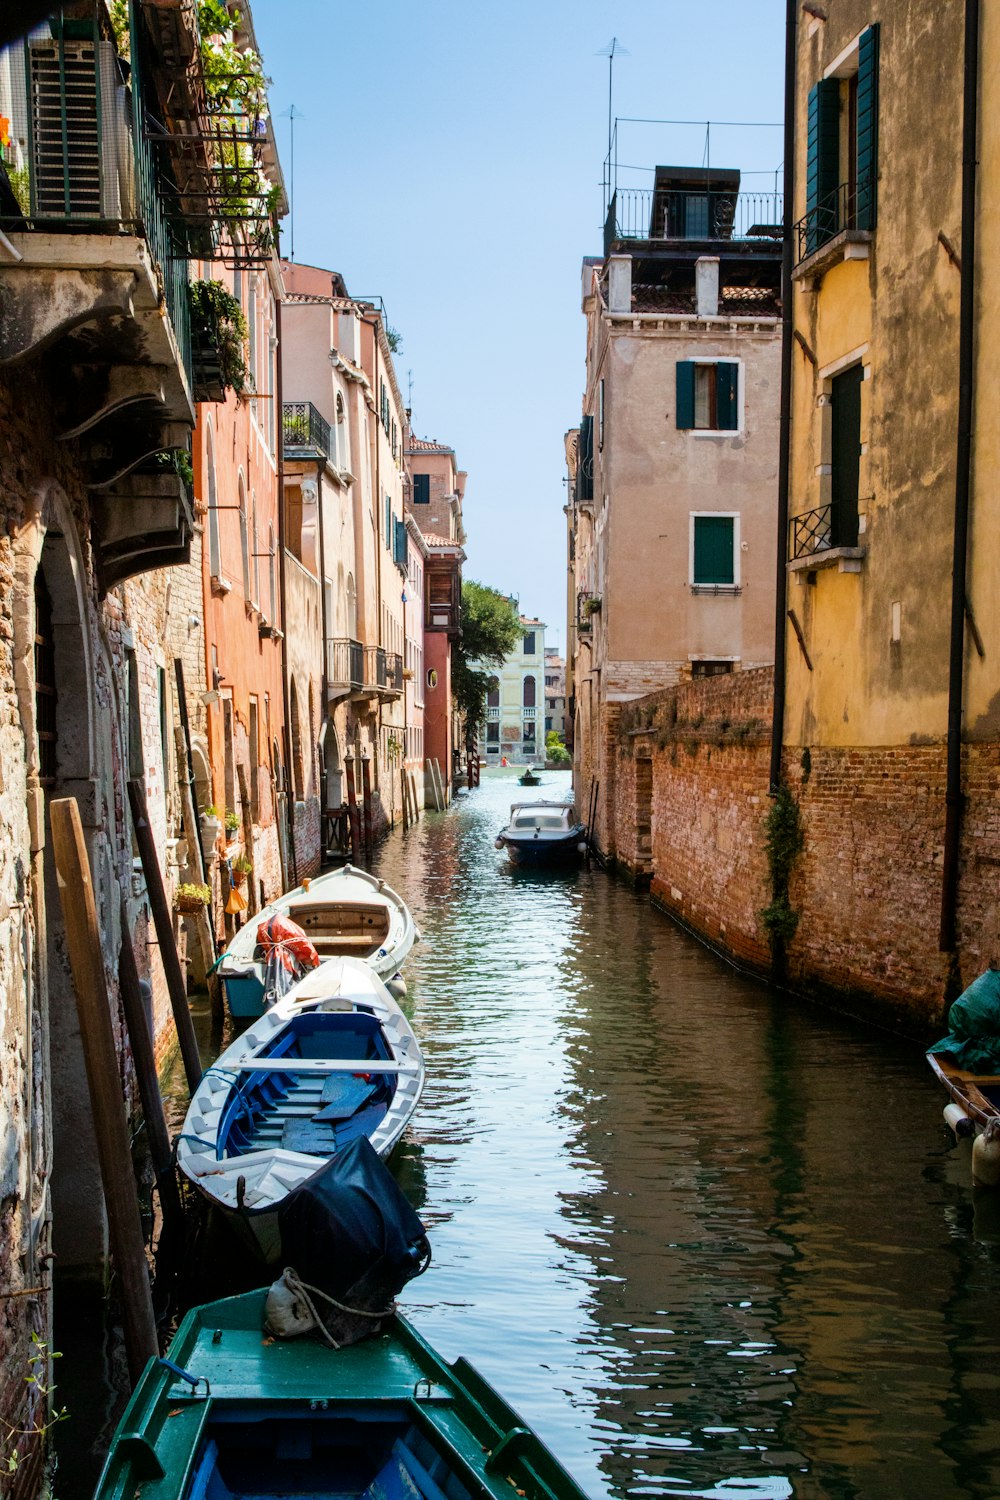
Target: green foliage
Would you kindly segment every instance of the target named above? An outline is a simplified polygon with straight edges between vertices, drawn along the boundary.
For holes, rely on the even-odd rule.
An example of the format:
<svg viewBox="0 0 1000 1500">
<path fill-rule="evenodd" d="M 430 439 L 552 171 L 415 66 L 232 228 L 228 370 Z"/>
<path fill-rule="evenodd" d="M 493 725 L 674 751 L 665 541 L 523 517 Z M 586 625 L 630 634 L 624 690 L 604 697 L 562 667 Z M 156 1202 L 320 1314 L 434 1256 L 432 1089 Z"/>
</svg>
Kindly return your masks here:
<svg viewBox="0 0 1000 1500">
<path fill-rule="evenodd" d="M 253 863 L 250 857 L 245 853 L 241 852 L 232 862 L 232 869 L 244 875 L 250 875 L 253 871 Z"/>
<path fill-rule="evenodd" d="M 400 353 L 402 349 L 402 335 L 396 330 L 386 323 L 384 331 L 389 348 L 394 355 Z"/>
<path fill-rule="evenodd" d="M 772 898 L 770 904 L 758 913 L 761 922 L 768 934 L 773 956 L 780 961 L 785 945 L 793 938 L 799 922 L 799 914 L 791 907 L 788 896 L 789 881 L 796 860 L 805 844 L 799 806 L 787 785 L 782 784 L 773 800 L 766 824 L 766 854 L 768 862 Z"/>
<path fill-rule="evenodd" d="M 571 757 L 562 740 L 556 731 L 551 730 L 546 733 L 546 759 L 560 765 L 567 765 L 571 763 Z"/>
<path fill-rule="evenodd" d="M 461 625 L 462 637 L 453 650 L 452 665 L 453 698 L 471 731 L 482 722 L 486 698 L 492 673 L 484 668 L 500 668 L 524 635 L 516 607 L 507 595 L 473 580 L 465 580 L 462 586 Z"/>
<path fill-rule="evenodd" d="M 238 831 L 240 826 L 240 817 L 234 810 L 227 810 L 225 814 L 224 823 L 227 832 L 234 833 Z"/>
<path fill-rule="evenodd" d="M 31 196 L 30 191 L 30 173 L 28 167 L 16 168 L 12 166 L 7 166 L 6 171 L 8 182 L 22 212 L 27 217 L 30 213 Z"/>
<path fill-rule="evenodd" d="M 204 348 L 215 350 L 218 356 L 223 385 L 239 394 L 246 389 L 248 378 L 247 343 L 249 332 L 245 316 L 239 302 L 222 283 L 216 280 L 196 280 L 189 285 L 192 320 L 192 333 L 197 344 Z"/>
<path fill-rule="evenodd" d="M 49 1361 L 62 1357 L 59 1352 L 50 1349 L 46 1341 L 33 1331 L 30 1336 L 32 1351 L 28 1357 L 28 1370 L 23 1383 L 34 1388 L 45 1419 L 26 1428 L 19 1428 L 0 1418 L 0 1423 L 6 1431 L 0 1450 L 0 1473 L 11 1475 L 18 1471 L 21 1456 L 18 1451 L 18 1440 L 25 1437 L 31 1438 L 44 1437 L 52 1427 L 67 1419 L 69 1414 L 65 1407 L 56 1409 L 50 1403 L 57 1386 L 49 1379 Z"/>
<path fill-rule="evenodd" d="M 211 899 L 211 891 L 209 885 L 198 883 L 185 883 L 178 884 L 174 893 L 174 902 L 175 906 L 191 904 L 208 905 Z"/>
</svg>

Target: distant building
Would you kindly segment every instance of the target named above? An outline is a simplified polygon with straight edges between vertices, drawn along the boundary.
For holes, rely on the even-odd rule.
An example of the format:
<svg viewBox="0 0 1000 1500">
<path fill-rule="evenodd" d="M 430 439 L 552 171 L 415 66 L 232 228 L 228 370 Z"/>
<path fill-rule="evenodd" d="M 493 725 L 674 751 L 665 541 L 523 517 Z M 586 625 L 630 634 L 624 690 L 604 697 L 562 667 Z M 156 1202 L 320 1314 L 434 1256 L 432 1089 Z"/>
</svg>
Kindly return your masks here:
<svg viewBox="0 0 1000 1500">
<path fill-rule="evenodd" d="M 487 698 L 485 724 L 479 734 L 479 752 L 489 763 L 498 764 L 504 757 L 512 764 L 532 763 L 544 758 L 544 681 L 545 671 L 544 624 L 536 618 L 521 615 L 522 639 L 494 677 Z"/>
<path fill-rule="evenodd" d="M 572 489 L 569 517 L 569 672 L 577 785 L 604 783 L 598 836 L 613 823 L 613 789 L 605 754 L 621 704 L 678 681 L 772 662 L 780 355 L 780 203 L 773 194 L 741 194 L 739 171 L 660 166 L 650 190 L 635 189 L 611 196 L 603 258 L 584 260 L 582 294 L 587 330 L 583 418 L 568 444 Z"/>
<path fill-rule="evenodd" d="M 545 647 L 544 659 L 545 719 L 545 733 L 554 732 L 563 740 L 565 735 L 565 663 L 556 647 Z"/>
</svg>

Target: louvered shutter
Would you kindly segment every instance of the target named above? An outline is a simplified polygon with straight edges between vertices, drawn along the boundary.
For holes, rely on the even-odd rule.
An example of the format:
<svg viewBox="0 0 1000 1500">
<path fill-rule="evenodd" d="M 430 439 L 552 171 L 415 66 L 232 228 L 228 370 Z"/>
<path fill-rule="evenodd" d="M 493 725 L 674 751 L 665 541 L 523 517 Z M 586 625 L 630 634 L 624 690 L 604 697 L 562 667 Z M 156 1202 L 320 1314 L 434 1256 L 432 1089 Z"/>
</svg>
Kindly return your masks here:
<svg viewBox="0 0 1000 1500">
<path fill-rule="evenodd" d="M 857 120 L 856 131 L 857 193 L 855 215 L 856 228 L 868 230 L 874 228 L 876 220 L 878 107 L 879 24 L 873 24 L 862 33 L 859 42 L 859 62 L 857 82 Z"/>
<path fill-rule="evenodd" d="M 405 573 L 407 565 L 407 534 L 405 522 L 397 519 L 394 523 L 394 561 Z"/>
<path fill-rule="evenodd" d="M 732 585 L 734 581 L 733 543 L 734 533 L 734 519 L 730 516 L 696 516 L 694 520 L 694 570 L 693 583 L 703 585 Z"/>
<path fill-rule="evenodd" d="M 695 424 L 695 366 L 693 361 L 678 361 L 676 368 L 676 425 L 678 429 L 692 429 Z"/>
<path fill-rule="evenodd" d="M 832 78 L 818 81 L 809 92 L 808 108 L 806 186 L 807 229 L 806 250 L 809 254 L 831 238 L 839 229 L 837 194 L 839 183 L 839 124 L 840 84 L 838 79 Z"/>
<path fill-rule="evenodd" d="M 738 389 L 739 365 L 735 362 L 721 362 L 716 366 L 717 430 L 736 430 L 738 426 Z"/>
<path fill-rule="evenodd" d="M 593 499 L 593 416 L 585 415 L 581 420 L 579 442 L 577 488 L 577 501 L 589 501 Z"/>
<path fill-rule="evenodd" d="M 415 474 L 413 478 L 413 504 L 429 504 L 430 500 L 429 489 L 429 474 Z"/>
</svg>

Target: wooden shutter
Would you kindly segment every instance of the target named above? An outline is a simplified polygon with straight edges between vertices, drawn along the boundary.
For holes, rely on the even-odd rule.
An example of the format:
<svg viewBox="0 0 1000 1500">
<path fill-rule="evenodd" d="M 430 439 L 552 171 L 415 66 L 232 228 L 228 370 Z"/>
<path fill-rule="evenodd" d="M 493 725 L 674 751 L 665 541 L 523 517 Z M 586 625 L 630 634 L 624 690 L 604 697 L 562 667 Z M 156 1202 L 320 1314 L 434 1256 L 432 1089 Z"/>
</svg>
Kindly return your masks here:
<svg viewBox="0 0 1000 1500">
<path fill-rule="evenodd" d="M 385 494 L 385 546 L 391 549 L 393 543 L 392 524 L 393 520 L 392 511 L 392 504 L 390 495 Z"/>
<path fill-rule="evenodd" d="M 856 167 L 857 177 L 857 194 L 855 210 L 856 228 L 868 230 L 874 228 L 876 220 L 879 33 L 877 23 L 864 30 L 859 40 L 859 63 L 857 81 Z"/>
<path fill-rule="evenodd" d="M 809 92 L 808 108 L 806 186 L 807 228 L 806 244 L 807 254 L 817 249 L 834 235 L 839 227 L 837 208 L 837 189 L 839 185 L 839 114 L 840 84 L 838 78 L 819 80 Z"/>
<path fill-rule="evenodd" d="M 406 572 L 408 547 L 407 540 L 407 532 L 405 522 L 397 519 L 394 522 L 394 563 Z"/>
<path fill-rule="evenodd" d="M 736 430 L 738 426 L 738 389 L 739 365 L 735 362 L 721 362 L 716 367 L 716 404 L 717 408 L 716 425 L 717 430 Z"/>
<path fill-rule="evenodd" d="M 413 478 L 413 504 L 429 504 L 430 500 L 429 489 L 429 474 L 415 474 Z"/>
<path fill-rule="evenodd" d="M 733 546 L 734 532 L 734 518 L 730 516 L 695 516 L 694 521 L 694 583 L 708 585 L 732 585 L 734 581 Z"/>
<path fill-rule="evenodd" d="M 586 415 L 581 418 L 578 459 L 577 494 L 577 501 L 588 501 L 593 499 L 593 416 Z"/>
<path fill-rule="evenodd" d="M 678 429 L 692 429 L 695 424 L 695 365 L 693 361 L 679 361 L 676 366 L 676 425 Z"/>
</svg>

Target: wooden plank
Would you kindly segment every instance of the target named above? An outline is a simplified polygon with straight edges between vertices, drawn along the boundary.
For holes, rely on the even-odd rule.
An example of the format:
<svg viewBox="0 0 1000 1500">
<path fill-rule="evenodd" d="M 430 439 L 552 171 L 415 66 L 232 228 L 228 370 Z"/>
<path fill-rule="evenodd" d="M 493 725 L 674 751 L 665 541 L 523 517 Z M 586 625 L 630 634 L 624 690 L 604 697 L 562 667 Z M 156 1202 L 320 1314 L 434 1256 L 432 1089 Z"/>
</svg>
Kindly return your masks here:
<svg viewBox="0 0 1000 1500">
<path fill-rule="evenodd" d="M 241 762 L 236 766 L 241 804 L 242 834 L 244 847 L 243 852 L 250 861 L 252 867 L 245 878 L 248 889 L 248 916 L 256 915 L 260 910 L 260 903 L 256 877 L 252 808 L 246 768 Z M 252 748 L 252 753 L 258 753 Z"/>
<path fill-rule="evenodd" d="M 186 984 L 175 944 L 171 914 L 167 901 L 147 810 L 144 786 L 141 780 L 129 779 L 128 792 L 134 831 L 146 882 L 148 895 L 189 1090 L 192 1094 L 202 1076 L 201 1062 L 186 993 Z"/>
<path fill-rule="evenodd" d="M 54 799 L 50 805 L 50 822 L 57 878 L 66 931 L 114 1263 L 121 1282 L 126 1353 L 132 1386 L 138 1382 L 148 1360 L 157 1356 L 158 1347 L 149 1278 L 112 1022 L 90 867 L 76 799 Z"/>
<path fill-rule="evenodd" d="M 237 1063 L 216 1063 L 213 1067 L 216 1072 L 271 1072 L 300 1074 L 342 1072 L 414 1074 L 420 1072 L 420 1063 L 398 1063 L 380 1059 L 291 1059 L 287 1060 L 266 1058 L 249 1060 Z"/>
</svg>

